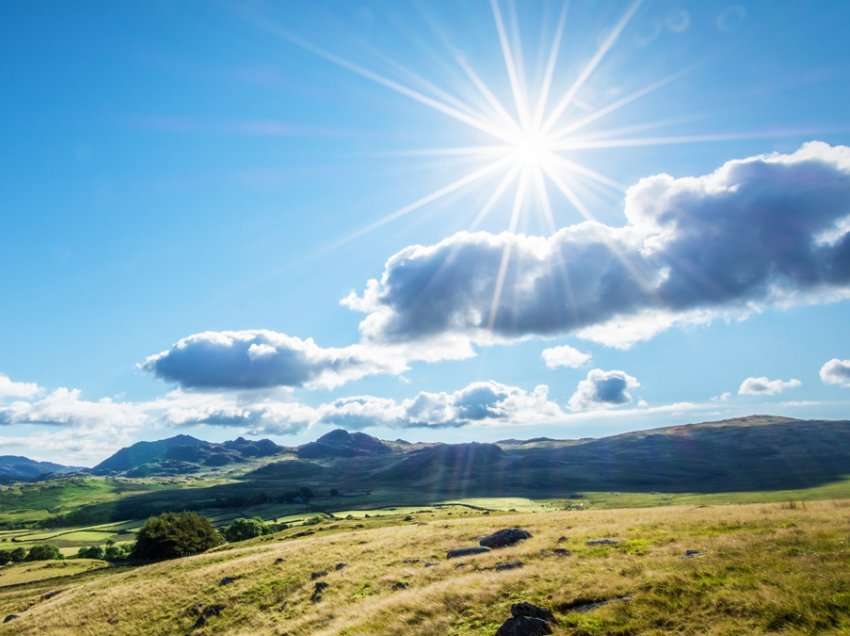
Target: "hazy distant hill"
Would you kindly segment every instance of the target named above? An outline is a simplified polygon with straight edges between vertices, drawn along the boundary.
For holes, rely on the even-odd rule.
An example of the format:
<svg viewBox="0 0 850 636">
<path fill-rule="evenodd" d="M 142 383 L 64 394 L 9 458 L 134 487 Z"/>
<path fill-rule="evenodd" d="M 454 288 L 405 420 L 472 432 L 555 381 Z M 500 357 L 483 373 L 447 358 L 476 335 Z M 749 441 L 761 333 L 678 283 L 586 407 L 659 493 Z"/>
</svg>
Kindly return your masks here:
<svg viewBox="0 0 850 636">
<path fill-rule="evenodd" d="M 253 441 L 242 438 L 222 443 L 207 442 L 188 435 L 178 435 L 173 437 L 152 442 L 139 442 L 120 450 L 90 470 L 95 474 L 115 474 L 122 473 L 128 476 L 137 476 L 182 474 L 194 471 L 204 467 L 215 467 L 243 461 L 251 458 L 272 456 L 284 451 L 284 448 L 267 439 Z"/>
<path fill-rule="evenodd" d="M 561 440 L 542 438 L 527 441 L 509 440 L 495 444 L 480 443 L 413 445 L 384 442 L 361 433 L 332 432 L 298 450 L 299 457 L 306 462 L 288 474 L 308 477 L 316 484 L 335 483 L 366 488 L 385 487 L 428 487 L 430 492 L 500 494 L 542 492 L 553 494 L 578 490 L 642 490 L 677 491 L 747 490 L 805 487 L 850 475 L 850 421 L 811 421 L 769 416 L 753 416 L 728 420 L 639 431 L 597 439 Z M 309 470 L 310 461 L 322 470 Z M 273 463 L 267 473 L 275 471 Z"/>
<path fill-rule="evenodd" d="M 83 469 L 47 462 L 42 462 L 19 456 L 0 456 L 0 483 L 7 483 L 15 481 L 30 481 L 40 479 L 53 474 L 64 474 L 76 472 Z"/>
<path fill-rule="evenodd" d="M 393 451 L 385 442 L 366 434 L 357 432 L 351 433 L 341 429 L 337 429 L 322 436 L 315 441 L 299 447 L 297 453 L 300 458 L 319 459 L 327 458 L 350 457 L 387 454 Z"/>
<path fill-rule="evenodd" d="M 117 502 L 85 506 L 64 522 L 98 522 L 142 517 L 168 510 L 243 509 L 250 506 L 286 504 L 304 500 L 304 492 L 316 493 L 322 510 L 348 509 L 352 497 L 368 496 L 389 502 L 426 503 L 461 497 L 507 497 L 558 498 L 584 492 L 624 492 L 693 493 L 780 490 L 817 486 L 850 477 L 850 421 L 795 420 L 781 417 L 753 416 L 744 418 L 639 431 L 597 439 L 561 440 L 540 438 L 532 441 L 508 440 L 498 443 L 430 444 L 380 440 L 365 434 L 337 430 L 265 464 L 233 481 L 197 488 L 175 488 L 129 496 Z M 172 462 L 192 460 L 189 467 L 208 465 L 228 449 L 224 446 L 181 436 L 160 442 L 138 444 L 121 451 L 97 467 L 97 471 L 118 471 L 130 476 L 144 474 L 152 466 L 161 471 L 172 469 Z"/>
</svg>

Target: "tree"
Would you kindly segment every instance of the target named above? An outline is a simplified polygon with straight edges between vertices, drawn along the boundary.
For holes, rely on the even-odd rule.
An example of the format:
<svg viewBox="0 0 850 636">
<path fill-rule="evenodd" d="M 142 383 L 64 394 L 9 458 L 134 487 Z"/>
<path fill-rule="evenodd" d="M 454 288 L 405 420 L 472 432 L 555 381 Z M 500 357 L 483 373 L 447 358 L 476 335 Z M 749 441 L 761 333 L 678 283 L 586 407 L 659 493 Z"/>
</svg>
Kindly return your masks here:
<svg viewBox="0 0 850 636">
<path fill-rule="evenodd" d="M 166 513 L 149 518 L 138 534 L 133 553 L 134 558 L 142 560 L 158 560 L 183 557 L 203 552 L 222 543 L 221 536 L 208 519 L 194 512 L 183 512 L 179 513 Z"/>
<path fill-rule="evenodd" d="M 266 534 L 270 532 L 270 529 L 263 519 L 255 518 L 237 518 L 227 528 L 224 533 L 225 538 L 230 542 L 242 541 Z"/>
<path fill-rule="evenodd" d="M 11 553 L 12 561 L 15 562 L 21 562 L 25 560 L 28 554 L 26 549 L 22 547 L 19 547 L 14 549 Z"/>
<path fill-rule="evenodd" d="M 132 550 L 128 545 L 116 545 L 112 540 L 108 541 L 103 551 L 103 559 L 111 562 L 124 560 L 128 558 Z"/>
<path fill-rule="evenodd" d="M 77 554 L 78 558 L 99 559 L 104 559 L 104 549 L 100 546 L 84 546 L 79 549 Z"/>
<path fill-rule="evenodd" d="M 52 544 L 38 544 L 31 547 L 26 557 L 26 561 L 37 561 L 63 559 L 62 555 L 58 547 Z"/>
</svg>

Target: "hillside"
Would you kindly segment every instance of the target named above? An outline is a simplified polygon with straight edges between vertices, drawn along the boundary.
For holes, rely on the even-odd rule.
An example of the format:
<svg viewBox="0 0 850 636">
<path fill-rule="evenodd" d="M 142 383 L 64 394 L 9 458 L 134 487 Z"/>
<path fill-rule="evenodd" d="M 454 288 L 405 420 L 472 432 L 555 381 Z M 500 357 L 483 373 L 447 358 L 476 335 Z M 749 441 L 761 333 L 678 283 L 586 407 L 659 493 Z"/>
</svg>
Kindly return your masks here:
<svg viewBox="0 0 850 636">
<path fill-rule="evenodd" d="M 0 483 L 10 483 L 16 481 L 31 481 L 41 479 L 53 475 L 58 475 L 76 472 L 82 470 L 81 468 L 66 466 L 50 462 L 35 461 L 25 457 L 7 455 L 0 457 Z"/>
<path fill-rule="evenodd" d="M 167 510 L 214 510 L 216 515 L 257 508 L 285 510 L 303 500 L 307 491 L 311 505 L 327 511 L 342 510 L 358 505 L 391 504 L 426 505 L 449 498 L 496 497 L 568 498 L 578 494 L 598 492 L 672 493 L 750 492 L 811 488 L 840 481 L 850 474 L 850 421 L 811 421 L 763 416 L 648 430 L 597 439 L 567 440 L 537 440 L 529 444 L 512 441 L 499 444 L 411 444 L 384 442 L 360 433 L 333 432 L 297 450 L 297 460 L 291 453 L 255 469 L 206 485 L 193 483 L 191 488 L 164 485 L 154 491 L 127 495 L 114 502 L 87 505 L 43 523 L 74 525 L 138 519 Z"/>
<path fill-rule="evenodd" d="M 699 634 L 846 634 L 850 629 L 850 557 L 847 547 L 847 502 L 822 503 L 517 513 L 460 509 L 412 510 L 379 517 L 328 520 L 305 528 L 298 526 L 256 540 L 232 544 L 195 557 L 134 568 L 96 568 L 96 561 L 67 561 L 51 570 L 23 563 L 0 573 L 0 621 L 0 635 L 21 636 L 77 635 L 160 636 L 179 634 L 326 636 L 491 636 L 511 614 L 511 604 L 526 600 L 552 611 L 556 624 L 551 625 L 556 636 Z M 480 536 L 511 526 L 526 529 L 532 537 L 513 546 L 463 558 L 447 559 L 448 549 L 476 545 Z"/>
<path fill-rule="evenodd" d="M 139 442 L 120 450 L 91 469 L 92 474 L 103 475 L 123 474 L 130 477 L 142 477 L 156 475 L 175 475 L 191 473 L 202 468 L 216 467 L 244 461 L 251 458 L 272 456 L 284 452 L 284 448 L 267 439 L 252 441 L 241 438 L 221 443 L 203 441 L 188 435 L 178 435 L 173 437 L 152 442 Z"/>
</svg>

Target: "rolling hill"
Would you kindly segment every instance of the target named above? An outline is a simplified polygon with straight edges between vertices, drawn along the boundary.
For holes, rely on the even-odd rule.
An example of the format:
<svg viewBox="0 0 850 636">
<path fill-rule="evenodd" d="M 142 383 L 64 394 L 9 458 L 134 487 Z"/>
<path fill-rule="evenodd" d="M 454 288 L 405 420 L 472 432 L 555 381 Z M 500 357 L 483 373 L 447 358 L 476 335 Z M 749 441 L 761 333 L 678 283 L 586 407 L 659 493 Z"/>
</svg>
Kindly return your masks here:
<svg viewBox="0 0 850 636">
<path fill-rule="evenodd" d="M 178 435 L 173 437 L 152 442 L 139 442 L 120 450 L 90 470 L 94 475 L 109 475 L 122 474 L 129 477 L 140 477 L 156 475 L 171 475 L 192 473 L 202 468 L 216 467 L 244 461 L 251 458 L 272 456 L 284 452 L 284 448 L 267 439 L 253 441 L 242 438 L 221 443 L 208 442 L 188 435 Z"/>
<path fill-rule="evenodd" d="M 528 443 L 510 439 L 496 444 L 415 444 L 377 440 L 365 434 L 336 431 L 268 463 L 226 481 L 188 489 L 177 486 L 130 495 L 116 502 L 83 506 L 58 524 L 94 523 L 144 517 L 167 510 L 237 511 L 256 506 L 286 506 L 303 500 L 306 491 L 321 511 L 346 510 L 355 502 L 422 505 L 451 498 L 478 497 L 561 498 L 584 492 L 680 493 L 744 492 L 809 488 L 839 481 L 850 475 L 850 421 L 798 420 L 767 415 L 647 430 L 596 439 L 566 440 L 538 439 Z M 158 456 L 171 458 L 212 452 L 198 439 L 184 445 L 171 439 L 159 444 L 169 450 Z M 142 466 L 150 465 L 150 457 L 126 448 Z M 125 467 L 113 456 L 105 466 Z M 176 460 L 166 459 L 154 464 L 160 466 Z"/>
<path fill-rule="evenodd" d="M 31 481 L 45 478 L 50 476 L 77 472 L 84 469 L 76 467 L 66 466 L 50 462 L 36 461 L 25 457 L 8 455 L 0 457 L 0 483 L 8 483 L 16 481 Z"/>
</svg>

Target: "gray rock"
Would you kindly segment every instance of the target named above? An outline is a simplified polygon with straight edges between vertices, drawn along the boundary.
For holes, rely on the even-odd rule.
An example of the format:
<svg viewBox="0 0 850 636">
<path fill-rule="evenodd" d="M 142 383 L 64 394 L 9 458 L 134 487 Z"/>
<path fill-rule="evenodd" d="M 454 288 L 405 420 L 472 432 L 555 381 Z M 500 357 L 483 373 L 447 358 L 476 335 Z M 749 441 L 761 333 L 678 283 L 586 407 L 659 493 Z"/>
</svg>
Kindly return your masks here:
<svg viewBox="0 0 850 636">
<path fill-rule="evenodd" d="M 509 561 L 496 564 L 497 565 L 493 568 L 497 571 L 503 571 L 521 568 L 524 566 L 523 562 L 518 560 Z"/>
<path fill-rule="evenodd" d="M 599 539 L 591 539 L 586 541 L 586 545 L 591 546 L 605 545 L 609 545 L 613 546 L 615 545 L 619 545 L 620 542 L 618 540 L 610 538 L 601 538 Z"/>
<path fill-rule="evenodd" d="M 532 536 L 528 531 L 518 528 L 506 528 L 481 538 L 479 545 L 491 548 L 499 548 L 513 545 Z"/>
<path fill-rule="evenodd" d="M 696 549 L 689 549 L 684 552 L 683 558 L 696 558 L 704 556 L 704 552 Z"/>
<path fill-rule="evenodd" d="M 19 616 L 18 614 L 9 614 L 4 618 L 3 622 L 6 623 L 10 622 L 20 617 Z"/>
<path fill-rule="evenodd" d="M 507 620 L 497 631 L 495 636 L 542 636 L 552 634 L 552 629 L 547 621 L 532 617 L 526 617 L 513 617 Z"/>
<path fill-rule="evenodd" d="M 461 557 L 485 553 L 490 551 L 490 547 L 475 546 L 471 546 L 473 547 L 458 548 L 447 551 L 447 558 L 451 559 Z"/>
</svg>

